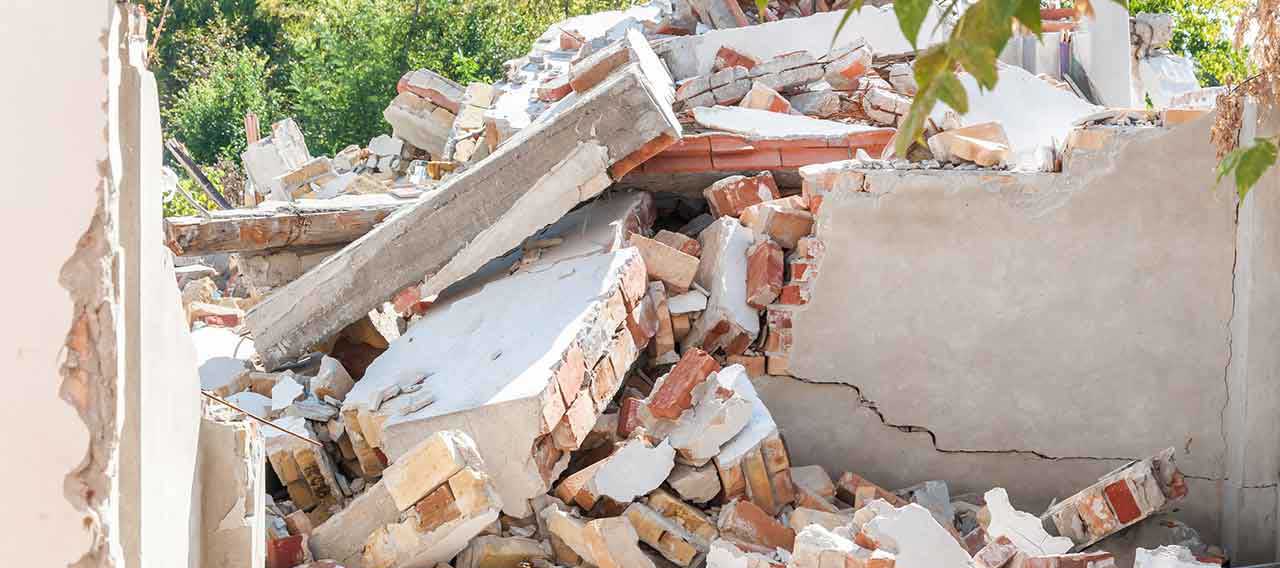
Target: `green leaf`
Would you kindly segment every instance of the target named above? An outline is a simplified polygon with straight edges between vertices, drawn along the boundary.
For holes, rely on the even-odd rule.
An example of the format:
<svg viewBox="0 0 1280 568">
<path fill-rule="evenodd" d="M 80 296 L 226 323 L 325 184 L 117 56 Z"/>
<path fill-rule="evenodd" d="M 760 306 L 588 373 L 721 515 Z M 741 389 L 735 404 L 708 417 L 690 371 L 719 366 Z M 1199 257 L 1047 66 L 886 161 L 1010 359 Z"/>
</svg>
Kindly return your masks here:
<svg viewBox="0 0 1280 568">
<path fill-rule="evenodd" d="M 1018 0 L 1014 10 L 1014 17 L 1024 26 L 1038 36 L 1040 36 L 1042 32 L 1040 13 L 1040 4 L 1039 0 Z"/>
<path fill-rule="evenodd" d="M 944 45 L 940 44 L 929 48 L 917 57 L 913 66 L 913 71 L 919 92 L 926 90 L 940 74 L 949 70 L 948 66 L 954 66 L 954 62 L 947 52 Z"/>
<path fill-rule="evenodd" d="M 936 84 L 930 88 L 919 91 L 914 99 L 910 108 L 899 127 L 895 140 L 895 154 L 900 158 L 905 156 L 912 143 L 916 141 L 921 141 L 925 122 L 936 103 L 938 97 Z"/>
<path fill-rule="evenodd" d="M 1276 163 L 1278 151 L 1276 142 L 1270 139 L 1258 138 L 1251 147 L 1235 150 L 1231 154 L 1240 153 L 1238 157 L 1232 164 L 1238 194 L 1242 200 L 1266 171 Z"/>
<path fill-rule="evenodd" d="M 932 4 L 932 0 L 897 0 L 894 4 L 894 9 L 902 32 L 914 48 L 917 47 L 917 36 Z"/>
<path fill-rule="evenodd" d="M 967 92 L 957 76 L 954 72 L 949 71 L 937 77 L 936 88 L 939 99 L 960 114 L 966 114 L 968 110 Z"/>
<path fill-rule="evenodd" d="M 959 64 L 974 77 L 982 88 L 989 90 L 994 88 L 998 79 L 998 69 L 996 63 L 998 52 L 987 45 L 965 40 L 956 39 L 948 42 L 947 47 L 950 54 L 955 60 Z"/>
<path fill-rule="evenodd" d="M 829 48 L 834 46 L 843 28 L 852 15 L 860 10 L 864 3 L 864 0 L 854 0 L 846 9 L 846 10 L 833 34 Z M 761 0 L 757 0 L 757 4 L 759 5 Z"/>
<path fill-rule="evenodd" d="M 763 23 L 766 21 L 765 16 L 767 9 L 768 0 L 755 0 L 755 4 L 757 8 L 758 12 L 757 18 L 759 23 Z"/>
</svg>

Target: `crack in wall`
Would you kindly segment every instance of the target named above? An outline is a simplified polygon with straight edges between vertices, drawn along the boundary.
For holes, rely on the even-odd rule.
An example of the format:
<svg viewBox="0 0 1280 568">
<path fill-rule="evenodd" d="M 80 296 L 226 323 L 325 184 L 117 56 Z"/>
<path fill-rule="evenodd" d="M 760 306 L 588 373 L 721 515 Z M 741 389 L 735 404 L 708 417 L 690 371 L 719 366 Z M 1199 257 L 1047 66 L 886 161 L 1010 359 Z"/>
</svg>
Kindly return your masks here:
<svg viewBox="0 0 1280 568">
<path fill-rule="evenodd" d="M 920 433 L 927 434 L 935 451 L 945 454 L 1012 455 L 1030 456 L 1047 461 L 1091 461 L 1130 462 L 1137 461 L 1142 458 L 1099 456 L 1054 456 L 1036 450 L 1024 449 L 967 449 L 945 448 L 939 445 L 937 435 L 930 429 L 924 426 L 892 423 L 888 420 L 875 402 L 865 397 L 860 387 L 846 382 L 830 382 L 818 381 L 787 375 L 785 378 L 812 385 L 838 387 L 852 390 L 858 398 L 858 408 L 869 410 L 875 414 L 884 426 L 909 434 Z"/>
</svg>

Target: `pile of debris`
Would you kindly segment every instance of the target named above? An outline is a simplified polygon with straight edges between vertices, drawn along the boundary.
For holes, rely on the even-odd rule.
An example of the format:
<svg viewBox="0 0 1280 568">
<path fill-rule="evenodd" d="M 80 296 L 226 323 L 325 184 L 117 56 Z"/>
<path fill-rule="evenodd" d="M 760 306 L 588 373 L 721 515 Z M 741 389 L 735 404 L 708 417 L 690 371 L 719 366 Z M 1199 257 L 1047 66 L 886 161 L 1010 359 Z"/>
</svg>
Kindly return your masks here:
<svg viewBox="0 0 1280 568">
<path fill-rule="evenodd" d="M 783 436 L 751 380 L 788 373 L 792 314 L 807 303 L 825 251 L 814 224 L 827 194 L 864 191 L 865 172 L 877 169 L 1059 168 L 1057 123 L 1163 120 L 1163 115 L 1101 110 L 1047 80 L 1003 67 L 1001 84 L 1044 92 L 1058 113 L 1033 108 L 1052 125 L 1009 131 L 983 109 L 1021 125 L 1026 110 L 1001 108 L 998 91 L 974 97 L 969 123 L 943 109 L 907 156 L 892 156 L 893 138 L 915 92 L 908 49 L 877 51 L 865 37 L 843 34 L 834 48 L 817 56 L 807 47 L 840 20 L 828 2 L 772 2 L 765 20 L 790 19 L 734 30 L 707 30 L 747 25 L 743 2 L 665 2 L 570 20 L 545 33 L 528 56 L 509 63 L 507 82 L 462 86 L 426 69 L 406 73 L 384 115 L 393 132 L 329 157 L 312 157 L 295 122 L 279 121 L 243 155 L 254 209 L 167 220 L 169 244 L 179 256 L 237 253 L 224 271 L 195 266 L 179 271 L 212 417 L 225 421 L 225 406 L 259 421 L 268 463 L 267 566 L 342 566 L 353 568 L 544 566 L 877 567 L 1105 567 L 1115 563 L 1098 541 L 1167 509 L 1188 492 L 1170 450 L 1121 468 L 1037 516 L 1015 510 L 1003 489 L 953 498 L 940 480 L 892 492 L 850 471 L 833 478 L 820 465 L 793 466 Z M 1176 547 L 1137 551 L 1137 566 L 1218 566 L 1223 554 L 1192 535 Z M 858 17 L 893 22 L 892 10 L 866 8 Z M 809 26 L 808 34 L 778 34 L 772 26 Z"/>
</svg>

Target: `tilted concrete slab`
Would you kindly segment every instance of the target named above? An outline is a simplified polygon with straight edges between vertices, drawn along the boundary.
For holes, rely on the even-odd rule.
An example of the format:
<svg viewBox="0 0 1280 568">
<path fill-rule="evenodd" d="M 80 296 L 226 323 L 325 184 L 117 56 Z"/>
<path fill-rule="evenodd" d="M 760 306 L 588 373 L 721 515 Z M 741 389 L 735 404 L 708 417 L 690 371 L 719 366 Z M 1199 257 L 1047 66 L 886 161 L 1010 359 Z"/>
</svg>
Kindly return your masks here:
<svg viewBox="0 0 1280 568">
<path fill-rule="evenodd" d="M 621 69 L 552 118 L 527 128 L 479 163 L 445 182 L 433 195 L 394 214 L 369 233 L 290 284 L 278 290 L 250 310 L 246 317 L 266 366 L 273 369 L 365 315 L 401 289 L 426 277 L 425 296 L 431 296 L 519 244 L 524 238 L 561 217 L 580 202 L 595 196 L 612 182 L 607 168 L 656 140 L 678 140 L 682 129 L 662 94 L 670 79 L 651 65 L 630 65 Z"/>
</svg>

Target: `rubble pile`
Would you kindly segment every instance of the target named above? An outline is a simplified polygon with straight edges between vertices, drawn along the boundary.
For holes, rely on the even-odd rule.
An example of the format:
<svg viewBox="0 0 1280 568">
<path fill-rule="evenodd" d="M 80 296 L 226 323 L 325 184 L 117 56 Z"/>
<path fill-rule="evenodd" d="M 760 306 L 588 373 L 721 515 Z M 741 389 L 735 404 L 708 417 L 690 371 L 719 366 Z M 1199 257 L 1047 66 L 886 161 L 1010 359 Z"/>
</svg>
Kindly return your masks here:
<svg viewBox="0 0 1280 568">
<path fill-rule="evenodd" d="M 1188 492 L 1169 450 L 1117 470 L 1037 516 L 1015 509 L 1003 489 L 954 498 L 941 480 L 892 491 L 858 474 L 793 463 L 782 432 L 751 380 L 788 373 L 792 316 L 807 305 L 826 250 L 817 230 L 821 206 L 828 195 L 865 191 L 865 177 L 880 169 L 1010 169 L 1035 154 L 1046 172 L 1060 166 L 1057 143 L 996 118 L 977 122 L 942 112 L 906 157 L 892 155 L 893 140 L 915 92 L 910 52 L 880 51 L 865 38 L 844 36 L 833 49 L 818 54 L 788 35 L 766 50 L 757 46 L 771 26 L 829 22 L 841 3 L 771 1 L 764 20 L 790 20 L 750 26 L 755 9 L 732 0 L 658 1 L 627 11 L 571 19 L 547 32 L 498 84 L 460 85 L 425 68 L 405 74 L 383 115 L 393 131 L 328 157 L 312 157 L 295 122 L 281 120 L 243 155 L 255 208 L 168 221 L 169 244 L 179 256 L 236 253 L 222 271 L 198 265 L 181 272 L 183 298 L 200 353 L 202 388 L 213 402 L 266 422 L 268 565 L 363 568 L 555 566 L 642 567 L 1102 567 L 1115 565 L 1106 538 L 1167 510 Z M 1066 98 L 1068 125 L 1156 125 L 1166 115 L 1107 111 L 1028 74 L 1024 85 Z M 1139 565 L 1190 566 L 1222 561 L 1221 551 L 1186 538 L 1191 545 L 1139 552 Z M 703 42 L 681 52 L 673 44 L 691 39 Z M 660 177 L 667 191 L 645 191 Z"/>
</svg>

